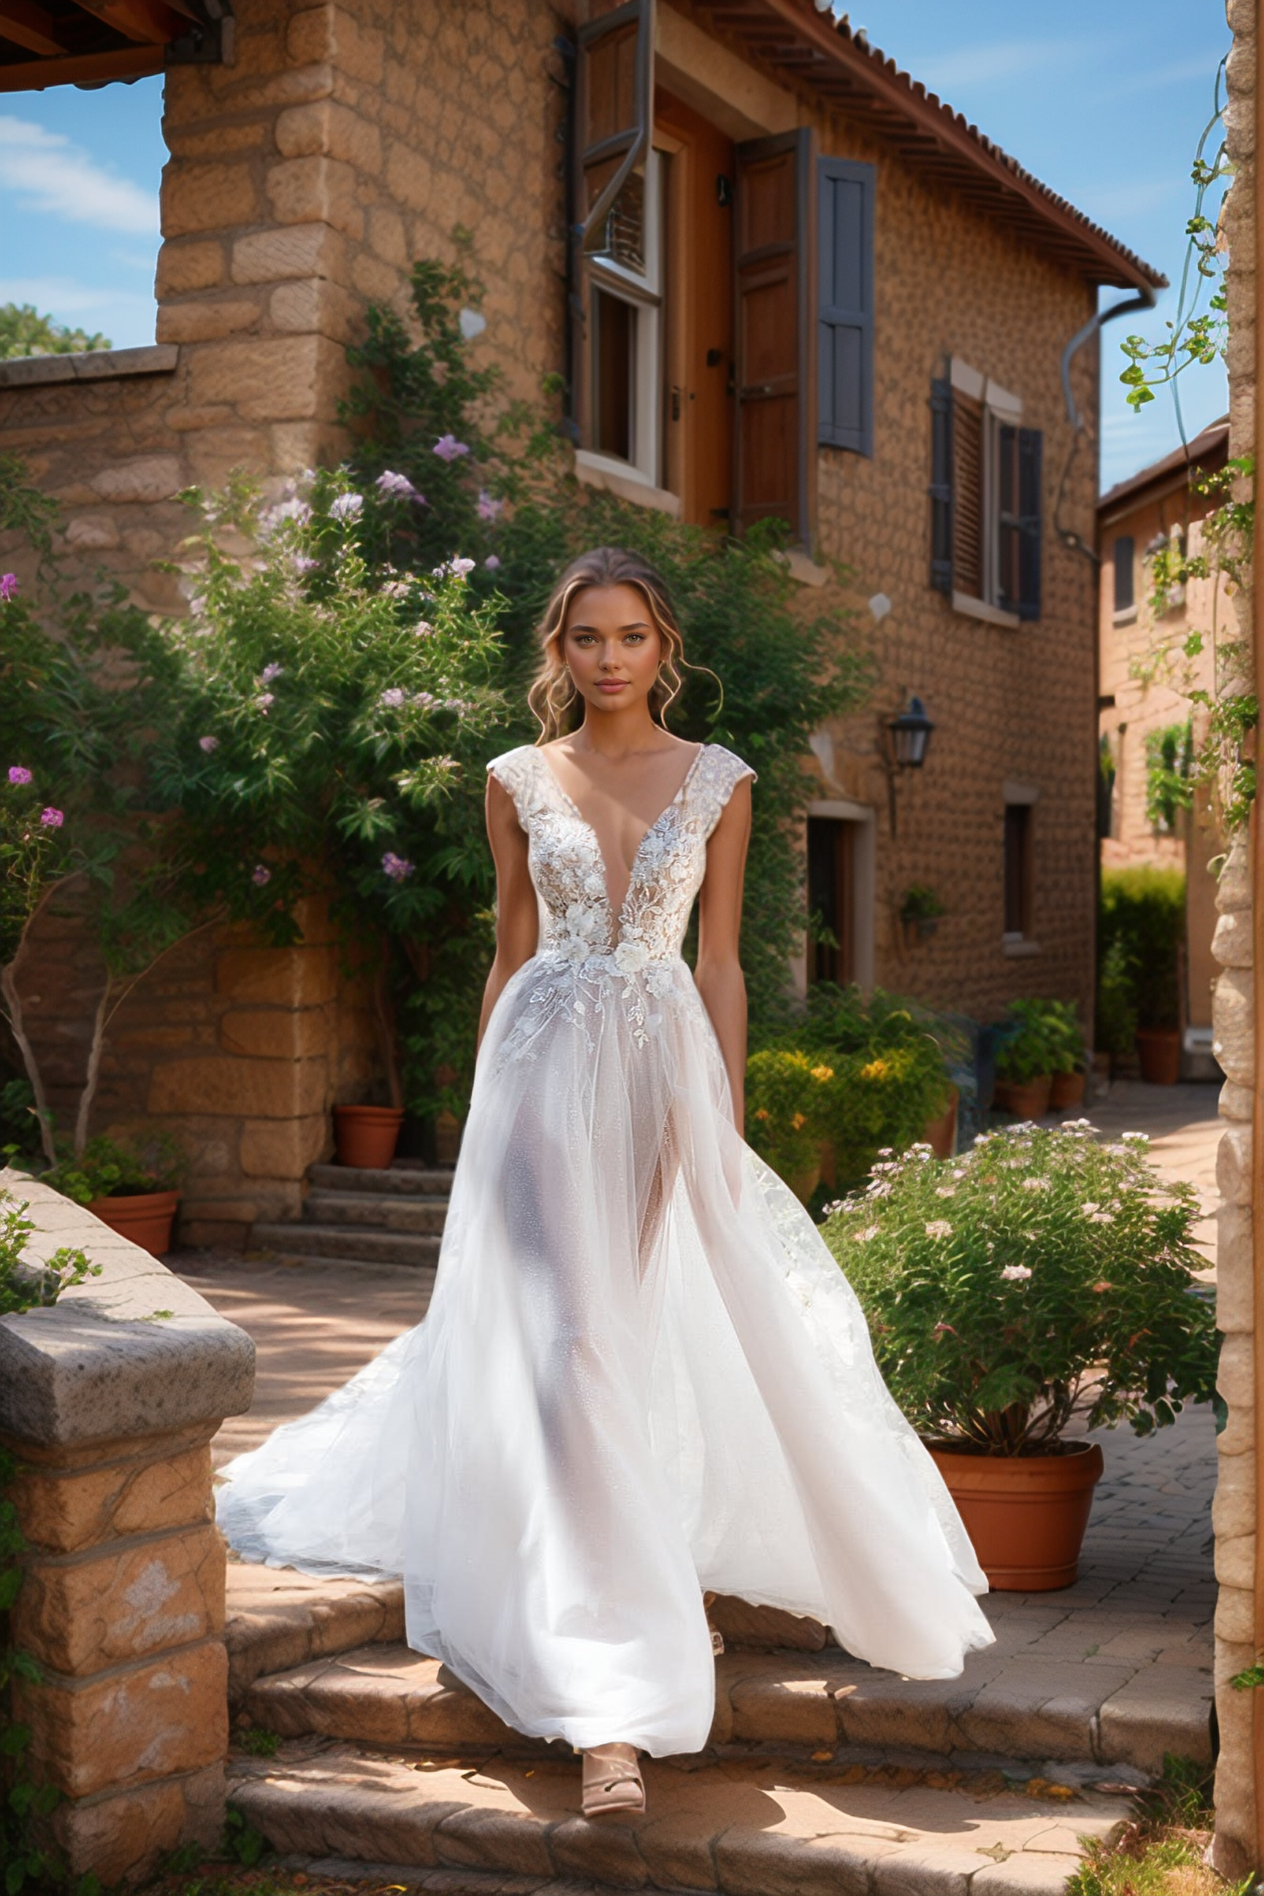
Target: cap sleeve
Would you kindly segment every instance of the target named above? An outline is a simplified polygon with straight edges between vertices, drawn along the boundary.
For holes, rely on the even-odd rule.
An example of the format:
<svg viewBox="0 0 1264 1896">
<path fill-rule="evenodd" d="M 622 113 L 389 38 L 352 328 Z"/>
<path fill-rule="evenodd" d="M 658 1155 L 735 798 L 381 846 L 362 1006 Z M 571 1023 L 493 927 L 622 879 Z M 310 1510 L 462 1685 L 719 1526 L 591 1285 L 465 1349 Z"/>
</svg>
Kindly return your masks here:
<svg viewBox="0 0 1264 1896">
<path fill-rule="evenodd" d="M 737 784 L 748 777 L 753 781 L 757 780 L 757 772 L 735 753 L 722 746 L 712 745 L 708 747 L 707 768 L 699 789 L 699 796 L 703 809 L 705 833 L 708 838 L 712 833 Z"/>
<path fill-rule="evenodd" d="M 535 801 L 534 791 L 537 783 L 536 772 L 537 762 L 533 746 L 523 745 L 504 753 L 488 761 L 486 768 L 512 797 L 520 823 L 525 829 L 528 816 Z"/>
</svg>

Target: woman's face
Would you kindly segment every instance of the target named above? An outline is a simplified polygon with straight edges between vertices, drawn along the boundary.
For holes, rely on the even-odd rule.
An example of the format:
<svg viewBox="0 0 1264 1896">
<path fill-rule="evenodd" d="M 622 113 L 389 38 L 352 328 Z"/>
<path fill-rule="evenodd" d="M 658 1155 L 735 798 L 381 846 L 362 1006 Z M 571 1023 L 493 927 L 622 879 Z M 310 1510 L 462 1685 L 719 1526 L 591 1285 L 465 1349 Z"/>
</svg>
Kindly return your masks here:
<svg viewBox="0 0 1264 1896">
<path fill-rule="evenodd" d="M 645 704 L 655 683 L 663 650 L 663 639 L 652 620 L 645 598 L 638 588 L 624 584 L 586 587 L 573 596 L 560 642 L 561 654 L 588 709 L 603 714 Z"/>
</svg>

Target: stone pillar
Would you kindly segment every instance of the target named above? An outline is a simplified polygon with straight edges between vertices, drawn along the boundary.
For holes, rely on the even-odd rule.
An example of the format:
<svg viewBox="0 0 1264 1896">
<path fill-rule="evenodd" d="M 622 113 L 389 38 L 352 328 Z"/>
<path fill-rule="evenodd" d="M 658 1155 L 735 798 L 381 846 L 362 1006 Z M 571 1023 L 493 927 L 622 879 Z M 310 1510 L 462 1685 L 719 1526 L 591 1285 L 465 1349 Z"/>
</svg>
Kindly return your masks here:
<svg viewBox="0 0 1264 1896">
<path fill-rule="evenodd" d="M 37 1230 L 26 1255 L 42 1261 L 61 1245 L 80 1246 L 103 1271 L 50 1307 L 0 1319 L 0 1442 L 20 1464 L 13 1500 L 29 1551 L 11 1624 L 14 1643 L 38 1662 L 40 1681 L 15 1685 L 15 1714 L 33 1732 L 28 1760 L 34 1776 L 63 1794 L 49 1821 L 53 1842 L 77 1876 L 92 1872 L 109 1885 L 150 1875 L 161 1855 L 187 1840 L 213 1845 L 222 1833 L 228 1721 L 224 1628 L 225 1546 L 213 1522 L 210 1441 L 223 1417 L 249 1408 L 254 1358 L 252 1341 L 152 1258 L 46 1187 L 11 1171 L 0 1173 L 0 1187 L 27 1201 Z"/>
<path fill-rule="evenodd" d="M 1216 1825 L 1212 1862 L 1234 1881 L 1258 1866 L 1254 1729 L 1260 1723 L 1259 1694 L 1234 1690 L 1231 1678 L 1256 1659 L 1255 1591 L 1257 1521 L 1255 1344 L 1254 1222 L 1264 1211 L 1254 1200 L 1252 1117 L 1256 1066 L 1253 957 L 1254 907 L 1250 844 L 1244 836 L 1235 842 L 1220 879 L 1213 953 L 1223 970 L 1217 979 L 1213 1012 L 1217 1054 L 1226 1075 L 1220 1109 L 1227 1123 L 1216 1166 L 1222 1199 L 1219 1217 L 1217 1319 L 1223 1339 L 1218 1386 L 1229 1413 L 1219 1440 L 1219 1475 L 1213 1515 L 1220 1594 L 1216 1620 L 1216 1700 L 1220 1739 L 1215 1791 Z M 1230 455 L 1255 452 L 1256 319 L 1256 0 L 1228 0 L 1227 13 L 1234 41 L 1227 68 L 1226 140 L 1236 173 L 1222 219 L 1230 253 L 1228 284 L 1229 311 Z M 1257 662 L 1252 598 L 1248 590 L 1234 597 L 1240 642 L 1238 672 L 1221 689 L 1251 689 Z"/>
</svg>

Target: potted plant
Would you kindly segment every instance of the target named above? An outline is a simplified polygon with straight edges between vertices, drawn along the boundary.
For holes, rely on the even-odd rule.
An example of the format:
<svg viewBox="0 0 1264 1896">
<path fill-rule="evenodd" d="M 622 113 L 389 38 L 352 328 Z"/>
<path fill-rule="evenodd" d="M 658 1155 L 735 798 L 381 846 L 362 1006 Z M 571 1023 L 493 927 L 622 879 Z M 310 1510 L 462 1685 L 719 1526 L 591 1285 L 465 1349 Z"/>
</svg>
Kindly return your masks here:
<svg viewBox="0 0 1264 1896">
<path fill-rule="evenodd" d="M 898 912 L 906 947 L 928 939 L 935 934 L 939 921 L 945 911 L 942 901 L 933 889 L 923 884 L 913 884 L 906 890 Z"/>
<path fill-rule="evenodd" d="M 84 1207 L 115 1231 L 158 1257 L 171 1249 L 172 1228 L 180 1197 L 179 1187 L 186 1161 L 179 1143 L 166 1131 L 137 1132 L 119 1140 L 103 1134 L 88 1141 L 79 1157 L 67 1157 L 44 1173 L 41 1180 Z"/>
<path fill-rule="evenodd" d="M 1174 1084 L 1180 1075 L 1181 958 L 1185 927 L 1185 878 L 1181 871 L 1148 867 L 1103 872 L 1099 937 L 1105 971 L 1108 967 L 1125 980 L 1128 998 L 1135 1013 L 1135 1045 L 1143 1079 L 1153 1084 Z"/>
<path fill-rule="evenodd" d="M 404 1116 L 403 1108 L 370 1104 L 343 1104 L 333 1108 L 336 1156 L 340 1165 L 376 1169 L 388 1168 L 392 1162 Z"/>
<path fill-rule="evenodd" d="M 1074 1003 L 1053 1000 L 1042 1003 L 1044 1021 L 1052 1068 L 1050 1109 L 1062 1112 L 1081 1104 L 1085 1095 L 1087 1051 Z"/>
<path fill-rule="evenodd" d="M 996 1054 L 996 1081 L 993 1092 L 993 1104 L 1014 1114 L 1022 1120 L 1038 1119 L 1049 1109 L 1052 1084 L 1053 1055 L 1041 1002 L 1019 1001 L 1011 1005 L 1005 1032 Z"/>
<path fill-rule="evenodd" d="M 1102 1459 L 1100 1446 L 1068 1432 L 1077 1421 L 1091 1430 L 1127 1420 L 1139 1435 L 1169 1423 L 1185 1401 L 1211 1400 L 1217 1358 L 1213 1303 L 1193 1274 L 1205 1261 L 1189 1240 L 1199 1206 L 1192 1186 L 1162 1182 L 1148 1164 L 1143 1134 L 1102 1145 L 1083 1119 L 1049 1129 L 1024 1125 L 984 1134 L 957 1160 L 935 1161 L 925 1146 L 880 1165 L 869 1188 L 831 1209 L 822 1233 L 852 1283 L 869 1321 L 878 1363 L 897 1402 L 925 1440 L 958 1505 L 991 1585 L 1002 1590 L 1045 1590 L 1071 1585 Z"/>
</svg>

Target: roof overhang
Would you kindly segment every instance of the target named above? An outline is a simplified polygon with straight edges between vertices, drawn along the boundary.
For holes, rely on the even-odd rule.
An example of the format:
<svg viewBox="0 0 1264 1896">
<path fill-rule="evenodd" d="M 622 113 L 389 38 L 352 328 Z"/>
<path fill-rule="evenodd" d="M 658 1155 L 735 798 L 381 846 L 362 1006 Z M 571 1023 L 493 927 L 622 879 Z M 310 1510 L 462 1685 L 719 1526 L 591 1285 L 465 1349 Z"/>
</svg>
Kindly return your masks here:
<svg viewBox="0 0 1264 1896">
<path fill-rule="evenodd" d="M 993 221 L 1005 224 L 1094 283 L 1129 289 L 1165 288 L 1167 279 L 1020 166 L 1013 158 L 867 42 L 862 32 L 817 11 L 811 0 L 693 0 L 692 13 L 789 86 L 807 87 L 895 149 L 913 165 L 940 177 L 947 187 Z"/>
<path fill-rule="evenodd" d="M 0 93 L 39 90 L 62 84 L 93 86 L 152 75 L 175 63 L 218 63 L 225 55 L 233 21 L 230 0 L 0 0 Z"/>
</svg>

